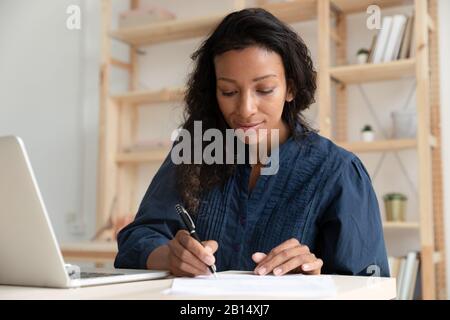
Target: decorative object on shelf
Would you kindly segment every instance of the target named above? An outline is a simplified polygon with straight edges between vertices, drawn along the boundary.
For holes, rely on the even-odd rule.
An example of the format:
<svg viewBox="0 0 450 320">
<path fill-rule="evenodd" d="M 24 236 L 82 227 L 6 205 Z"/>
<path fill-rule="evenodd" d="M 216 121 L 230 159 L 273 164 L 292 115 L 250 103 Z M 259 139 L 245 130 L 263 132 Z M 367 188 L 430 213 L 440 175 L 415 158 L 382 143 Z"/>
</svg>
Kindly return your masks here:
<svg viewBox="0 0 450 320">
<path fill-rule="evenodd" d="M 374 132 L 371 126 L 370 125 L 366 125 L 362 128 L 361 133 L 361 139 L 365 142 L 370 142 L 374 141 Z"/>
<path fill-rule="evenodd" d="M 117 240 L 117 236 L 120 230 L 129 224 L 134 221 L 134 214 L 129 214 L 122 216 L 114 216 L 109 220 L 105 226 L 98 231 L 92 240 L 95 241 L 102 241 L 109 242 Z"/>
<path fill-rule="evenodd" d="M 369 50 L 365 48 L 362 48 L 358 50 L 357 55 L 357 60 L 359 64 L 364 64 L 368 62 L 369 52 Z"/>
<path fill-rule="evenodd" d="M 383 198 L 385 206 L 386 216 L 386 221 L 390 221 L 403 222 L 405 221 L 405 212 L 406 208 L 407 198 L 404 194 L 400 193 L 387 193 Z"/>
<path fill-rule="evenodd" d="M 137 9 L 129 10 L 121 13 L 119 17 L 119 28 L 126 28 L 140 26 L 157 22 L 158 22 L 176 19 L 176 15 L 172 12 L 162 7 L 154 5 L 149 6 L 143 6 Z"/>
<path fill-rule="evenodd" d="M 130 213 L 125 215 L 118 215 L 114 214 L 114 209 L 117 203 L 117 197 L 115 197 L 111 208 L 109 217 L 105 224 L 98 229 L 94 235 L 91 240 L 94 241 L 100 241 L 109 242 L 117 240 L 117 235 L 121 229 L 131 223 L 135 219 L 135 214 Z"/>
<path fill-rule="evenodd" d="M 399 110 L 391 113 L 392 118 L 393 122 L 393 137 L 399 139 L 412 138 L 416 138 L 417 122 L 417 115 L 415 111 L 405 110 Z"/>
<path fill-rule="evenodd" d="M 127 148 L 123 151 L 130 152 L 149 151 L 163 148 L 164 149 L 170 150 L 173 143 L 172 141 L 165 139 L 167 140 L 157 139 L 139 139 L 136 143 L 128 148 Z"/>
</svg>

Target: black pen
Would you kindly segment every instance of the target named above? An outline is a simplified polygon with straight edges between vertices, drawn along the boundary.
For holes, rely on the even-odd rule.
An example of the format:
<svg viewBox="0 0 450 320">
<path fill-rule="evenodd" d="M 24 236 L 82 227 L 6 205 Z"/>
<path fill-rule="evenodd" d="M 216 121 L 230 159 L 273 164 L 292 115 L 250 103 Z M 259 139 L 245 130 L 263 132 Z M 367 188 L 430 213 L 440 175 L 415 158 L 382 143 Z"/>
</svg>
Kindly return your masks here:
<svg viewBox="0 0 450 320">
<path fill-rule="evenodd" d="M 192 219 L 184 207 L 179 204 L 178 203 L 175 207 L 175 208 L 177 212 L 180 216 L 186 227 L 191 236 L 195 239 L 201 244 L 202 244 L 200 239 L 197 234 L 195 229 L 195 225 Z M 217 278 L 216 270 L 216 266 L 213 264 L 214 265 L 208 266 L 208 267 L 212 274 Z"/>
</svg>

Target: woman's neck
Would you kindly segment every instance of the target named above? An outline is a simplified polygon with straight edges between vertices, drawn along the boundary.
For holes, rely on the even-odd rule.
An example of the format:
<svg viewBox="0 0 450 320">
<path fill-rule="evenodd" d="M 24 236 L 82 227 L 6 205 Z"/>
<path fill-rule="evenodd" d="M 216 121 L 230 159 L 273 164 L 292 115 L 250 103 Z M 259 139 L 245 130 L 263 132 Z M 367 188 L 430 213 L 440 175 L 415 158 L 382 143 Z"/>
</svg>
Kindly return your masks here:
<svg viewBox="0 0 450 320">
<path fill-rule="evenodd" d="M 281 123 L 278 128 L 270 129 L 273 130 L 278 130 L 278 141 L 276 145 L 279 147 L 280 146 L 288 140 L 291 134 L 290 129 L 287 124 L 283 121 L 281 119 Z M 271 152 L 272 144 L 271 138 L 272 140 L 272 133 L 268 131 L 267 135 L 267 139 L 263 142 L 261 143 L 266 143 L 267 156 L 270 156 Z M 260 158 L 259 149 L 257 153 L 258 156 L 256 165 L 261 166 L 262 162 Z M 259 148 L 259 145 L 257 145 L 257 148 Z M 250 165 L 253 167 L 254 165 L 255 164 Z"/>
</svg>

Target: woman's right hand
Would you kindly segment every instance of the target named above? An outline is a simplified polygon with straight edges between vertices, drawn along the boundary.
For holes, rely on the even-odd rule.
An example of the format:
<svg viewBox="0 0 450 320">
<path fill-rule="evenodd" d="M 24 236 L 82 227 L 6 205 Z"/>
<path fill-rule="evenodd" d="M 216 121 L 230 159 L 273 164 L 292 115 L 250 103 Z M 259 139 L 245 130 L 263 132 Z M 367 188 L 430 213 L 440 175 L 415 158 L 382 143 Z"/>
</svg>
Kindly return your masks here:
<svg viewBox="0 0 450 320">
<path fill-rule="evenodd" d="M 207 267 L 215 263 L 214 253 L 218 250 L 218 244 L 215 240 L 203 241 L 201 245 L 198 241 L 191 237 L 186 230 L 181 230 L 176 233 L 174 238 L 170 240 L 167 246 L 168 247 L 167 258 L 168 268 L 171 273 L 176 276 L 187 276 L 191 277 L 201 275 L 206 275 L 211 273 Z"/>
</svg>

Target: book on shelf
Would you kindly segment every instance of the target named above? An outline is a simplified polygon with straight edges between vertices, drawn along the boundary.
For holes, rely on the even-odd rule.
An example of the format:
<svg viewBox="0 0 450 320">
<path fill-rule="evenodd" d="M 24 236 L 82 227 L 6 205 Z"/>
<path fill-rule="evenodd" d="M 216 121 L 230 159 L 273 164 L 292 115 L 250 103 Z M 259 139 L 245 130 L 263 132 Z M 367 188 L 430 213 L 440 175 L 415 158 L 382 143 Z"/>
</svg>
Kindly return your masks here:
<svg viewBox="0 0 450 320">
<path fill-rule="evenodd" d="M 411 284 L 409 289 L 408 292 L 408 300 L 413 300 L 414 298 L 417 285 L 417 281 L 419 273 L 419 259 L 415 259 L 414 261 L 411 278 L 410 283 Z"/>
<path fill-rule="evenodd" d="M 400 294 L 404 285 L 404 276 L 405 268 L 406 258 L 402 257 L 399 258 L 399 266 L 397 275 L 394 277 L 396 277 L 397 289 L 397 298 L 399 301 L 400 297 Z"/>
<path fill-rule="evenodd" d="M 404 31 L 404 29 L 407 19 L 406 15 L 394 15 L 392 19 L 392 27 L 390 31 L 386 46 L 386 49 L 384 53 L 383 62 L 387 62 L 392 61 L 397 59 L 399 52 Z"/>
<path fill-rule="evenodd" d="M 410 57 L 411 49 L 412 37 L 414 22 L 414 16 L 408 16 L 407 19 L 406 25 L 401 44 L 401 46 L 399 54 L 398 59 L 405 59 L 409 57 Z"/>
<path fill-rule="evenodd" d="M 414 16 L 409 16 L 401 14 L 390 16 L 385 16 L 382 21 L 382 26 L 378 33 L 373 37 L 368 62 L 375 63 L 389 62 L 401 59 L 407 59 L 414 56 Z"/>
<path fill-rule="evenodd" d="M 388 262 L 389 266 L 390 276 L 393 277 L 397 278 L 399 273 L 400 266 L 400 262 L 401 260 L 397 257 L 389 256 L 388 258 Z"/>
<path fill-rule="evenodd" d="M 375 34 L 372 38 L 371 47 L 370 45 L 369 51 L 369 55 L 367 59 L 368 64 L 369 63 L 373 62 L 373 56 L 374 50 L 377 40 L 377 34 Z"/>
<path fill-rule="evenodd" d="M 400 257 L 389 257 L 388 260 L 390 271 L 390 276 L 396 278 L 397 290 L 397 300 L 413 300 L 417 281 L 419 266 L 419 261 L 417 252 L 411 250 L 406 256 Z"/>
<path fill-rule="evenodd" d="M 403 276 L 403 285 L 400 289 L 400 294 L 398 297 L 399 300 L 411 300 L 413 295 L 416 278 L 418 267 L 418 261 L 416 252 L 409 252 L 406 257 L 405 264 L 405 268 Z"/>
<path fill-rule="evenodd" d="M 374 50 L 373 58 L 372 62 L 375 63 L 381 63 L 383 60 L 386 47 L 390 31 L 392 27 L 393 19 L 391 16 L 385 16 L 382 21 L 382 26 L 377 37 L 377 41 Z"/>
<path fill-rule="evenodd" d="M 408 57 L 411 58 L 415 57 L 416 50 L 415 49 L 415 44 L 414 27 L 414 21 L 415 19 L 413 15 L 412 20 L 413 18 L 412 24 L 412 28 L 410 36 L 410 49 Z"/>
</svg>

